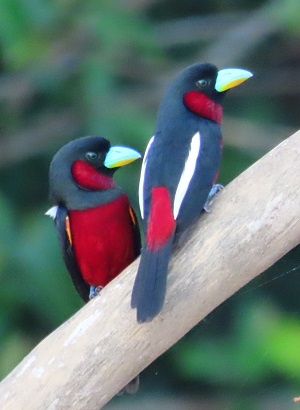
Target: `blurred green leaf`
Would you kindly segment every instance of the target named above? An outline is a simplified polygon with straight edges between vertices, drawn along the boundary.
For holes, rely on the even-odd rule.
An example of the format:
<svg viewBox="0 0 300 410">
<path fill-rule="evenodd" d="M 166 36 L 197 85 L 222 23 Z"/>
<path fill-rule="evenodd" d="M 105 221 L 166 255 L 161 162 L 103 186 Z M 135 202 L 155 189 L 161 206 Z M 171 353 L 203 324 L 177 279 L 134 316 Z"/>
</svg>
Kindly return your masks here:
<svg viewBox="0 0 300 410">
<path fill-rule="evenodd" d="M 32 348 L 32 342 L 30 342 L 27 337 L 17 332 L 15 332 L 10 334 L 10 335 L 7 339 L 2 345 L 0 352 L 0 380 L 8 373 L 23 359 L 25 355 L 29 353 Z"/>
<path fill-rule="evenodd" d="M 272 311 L 270 317 L 265 326 L 265 331 L 261 336 L 266 346 L 268 346 L 268 359 L 277 371 L 281 372 L 291 379 L 300 382 L 300 357 L 299 353 L 300 339 L 300 322 L 298 316 L 291 316 L 278 312 Z"/>
<path fill-rule="evenodd" d="M 217 338 L 216 340 L 207 340 L 203 338 L 198 338 L 180 346 L 175 355 L 176 368 L 184 378 L 195 380 L 199 379 L 223 385 L 233 385 L 243 387 L 247 382 L 247 386 L 256 385 L 269 379 L 273 372 L 273 378 L 283 372 L 293 380 L 300 377 L 299 371 L 300 367 L 299 351 L 300 325 L 299 320 L 279 315 L 273 305 L 267 302 L 245 304 L 240 307 L 235 323 L 235 329 L 230 337 Z"/>
</svg>

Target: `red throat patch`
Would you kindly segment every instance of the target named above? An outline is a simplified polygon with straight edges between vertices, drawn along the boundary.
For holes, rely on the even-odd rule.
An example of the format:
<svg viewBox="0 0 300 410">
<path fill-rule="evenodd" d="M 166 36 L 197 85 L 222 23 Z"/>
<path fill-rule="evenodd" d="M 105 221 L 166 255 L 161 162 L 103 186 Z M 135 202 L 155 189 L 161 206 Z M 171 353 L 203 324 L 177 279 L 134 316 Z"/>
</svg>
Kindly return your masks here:
<svg viewBox="0 0 300 410">
<path fill-rule="evenodd" d="M 222 106 L 216 103 L 204 94 L 196 90 L 185 93 L 183 97 L 183 101 L 185 105 L 189 110 L 195 114 L 200 116 L 211 120 L 221 125 L 222 117 Z"/>
<path fill-rule="evenodd" d="M 113 178 L 107 176 L 100 173 L 94 168 L 86 162 L 81 160 L 78 160 L 73 163 L 71 171 L 73 179 L 75 180 L 76 184 L 83 188 L 91 190 L 104 190 L 113 188 L 115 185 Z"/>
<path fill-rule="evenodd" d="M 150 251 L 160 250 L 159 249 L 164 246 L 173 233 L 175 229 L 176 224 L 174 218 L 172 210 L 172 206 L 170 196 L 167 188 L 162 186 L 152 188 L 152 196 L 151 207 L 148 226 L 146 240 L 147 246 Z"/>
</svg>

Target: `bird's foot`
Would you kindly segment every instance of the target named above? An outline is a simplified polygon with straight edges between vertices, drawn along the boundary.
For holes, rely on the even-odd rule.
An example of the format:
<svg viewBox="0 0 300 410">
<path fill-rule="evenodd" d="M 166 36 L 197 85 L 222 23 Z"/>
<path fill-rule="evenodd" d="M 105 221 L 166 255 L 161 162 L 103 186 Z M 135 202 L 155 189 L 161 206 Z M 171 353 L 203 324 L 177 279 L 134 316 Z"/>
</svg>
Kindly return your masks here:
<svg viewBox="0 0 300 410">
<path fill-rule="evenodd" d="M 119 391 L 117 395 L 120 396 L 125 392 L 129 393 L 130 394 L 134 394 L 138 391 L 139 387 L 139 375 L 137 376 L 127 384 L 124 388 Z"/>
<path fill-rule="evenodd" d="M 214 184 L 210 191 L 204 206 L 203 208 L 204 210 L 205 211 L 209 213 L 210 211 L 210 204 L 213 197 L 220 191 L 224 188 L 224 186 L 220 184 Z"/>
<path fill-rule="evenodd" d="M 99 294 L 100 294 L 100 293 L 103 288 L 102 286 L 96 286 L 98 287 L 92 286 L 90 286 L 90 290 L 89 297 L 90 300 L 94 298 Z"/>
</svg>

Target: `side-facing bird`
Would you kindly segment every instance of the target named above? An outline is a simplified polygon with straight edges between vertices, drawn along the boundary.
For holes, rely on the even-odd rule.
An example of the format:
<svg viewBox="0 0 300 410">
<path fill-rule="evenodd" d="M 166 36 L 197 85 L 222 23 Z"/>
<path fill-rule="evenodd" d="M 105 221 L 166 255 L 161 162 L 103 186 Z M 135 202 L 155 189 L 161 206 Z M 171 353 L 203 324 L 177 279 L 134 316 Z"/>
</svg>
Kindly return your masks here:
<svg viewBox="0 0 300 410">
<path fill-rule="evenodd" d="M 102 137 L 96 136 L 78 138 L 68 143 L 58 151 L 51 162 L 49 176 L 50 199 L 55 205 L 46 214 L 53 217 L 57 231 L 59 241 L 65 263 L 76 289 L 85 303 L 96 294 L 133 261 L 140 254 L 140 235 L 136 217 L 125 192 L 115 184 L 113 177 L 115 171 L 121 166 L 140 158 L 140 154 L 136 151 L 127 147 L 111 146 L 109 141 Z"/>
<path fill-rule="evenodd" d="M 151 321 L 161 310 L 165 297 L 168 266 L 173 243 L 201 214 L 218 175 L 223 145 L 220 125 L 222 118 L 222 102 L 227 90 L 236 86 L 253 75 L 248 71 L 239 69 L 224 69 L 219 71 L 214 65 L 201 63 L 186 67 L 170 85 L 163 98 L 159 108 L 155 133 L 149 142 L 145 154 L 141 171 L 139 190 L 140 209 L 145 231 L 145 243 L 143 247 L 139 266 L 132 293 L 131 306 L 137 309 L 137 322 Z"/>
</svg>

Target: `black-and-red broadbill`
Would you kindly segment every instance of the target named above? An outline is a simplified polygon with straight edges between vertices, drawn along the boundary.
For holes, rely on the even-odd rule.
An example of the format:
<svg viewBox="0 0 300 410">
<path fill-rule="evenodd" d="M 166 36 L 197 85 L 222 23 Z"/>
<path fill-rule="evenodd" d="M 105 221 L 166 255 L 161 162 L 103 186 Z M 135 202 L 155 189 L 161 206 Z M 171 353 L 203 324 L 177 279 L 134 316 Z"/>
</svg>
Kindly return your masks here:
<svg viewBox="0 0 300 410">
<path fill-rule="evenodd" d="M 140 158 L 140 153 L 130 148 L 118 146 L 111 146 L 107 139 L 97 136 L 78 138 L 68 143 L 58 151 L 51 162 L 49 176 L 50 200 L 55 204 L 46 214 L 53 217 L 57 231 L 60 245 L 65 263 L 77 291 L 82 298 L 86 302 L 113 279 L 135 259 L 140 254 L 140 238 L 137 220 L 134 212 L 125 193 L 115 182 L 113 178 L 114 172 L 120 167 Z"/>
<path fill-rule="evenodd" d="M 51 162 L 49 175 L 50 199 L 56 205 L 45 213 L 54 219 L 63 256 L 64 261 L 77 291 L 86 303 L 128 266 L 140 253 L 141 244 L 138 223 L 134 212 L 124 191 L 116 185 L 113 176 L 115 171 L 120 167 L 130 163 L 141 157 L 138 152 L 130 148 L 119 146 L 111 146 L 109 140 L 98 136 L 90 136 L 77 139 L 68 143 L 58 151 Z M 140 385 L 138 375 L 121 392 L 135 393 Z"/>
<path fill-rule="evenodd" d="M 137 322 L 149 321 L 161 311 L 165 296 L 168 266 L 172 245 L 179 235 L 191 225 L 200 215 L 218 175 L 222 151 L 222 136 L 220 127 L 222 118 L 222 102 L 227 90 L 236 86 L 252 76 L 251 72 L 240 69 L 224 69 L 219 71 L 214 65 L 201 63 L 186 67 L 170 85 L 163 98 L 159 108 L 155 134 L 148 143 L 141 170 L 139 193 L 140 208 L 145 230 L 145 243 L 143 247 L 139 266 L 133 289 L 131 303 L 132 307 L 137 309 Z"/>
</svg>

